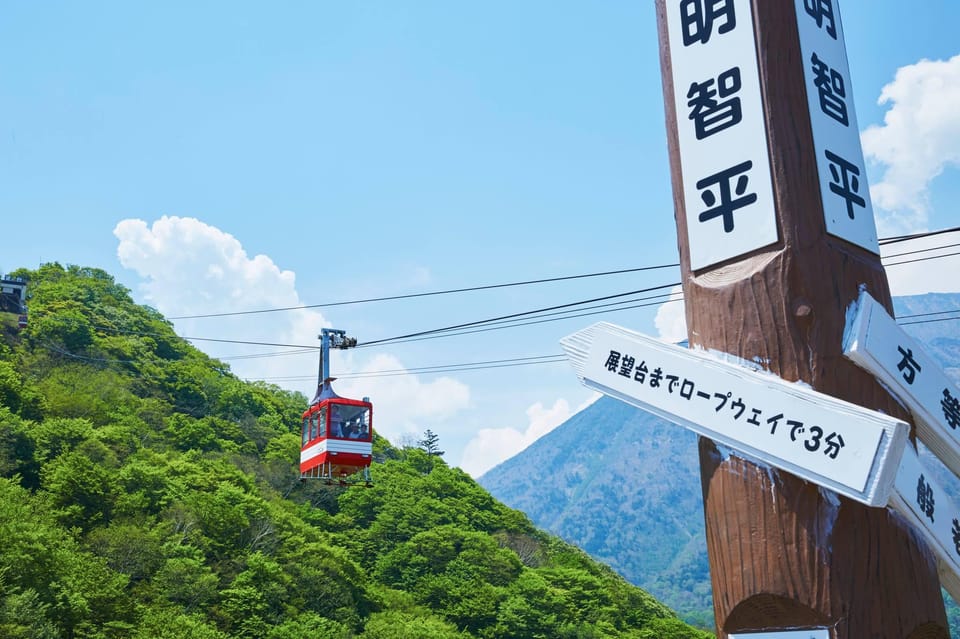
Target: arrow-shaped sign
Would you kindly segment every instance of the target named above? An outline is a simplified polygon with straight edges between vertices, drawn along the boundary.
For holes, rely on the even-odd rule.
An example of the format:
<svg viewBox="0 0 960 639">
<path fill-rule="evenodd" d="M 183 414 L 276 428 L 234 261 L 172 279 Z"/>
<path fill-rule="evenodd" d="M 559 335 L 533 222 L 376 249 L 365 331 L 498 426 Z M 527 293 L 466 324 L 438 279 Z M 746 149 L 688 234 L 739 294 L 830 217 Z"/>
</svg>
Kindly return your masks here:
<svg viewBox="0 0 960 639">
<path fill-rule="evenodd" d="M 906 446 L 895 482 L 895 491 L 890 504 L 916 526 L 925 537 L 938 558 L 941 584 L 948 591 L 955 601 L 960 601 L 960 511 L 944 491 L 934 480 L 929 470 L 925 468 L 911 446 Z"/>
<path fill-rule="evenodd" d="M 752 369 L 731 358 L 674 346 L 609 323 L 599 323 L 564 338 L 561 343 L 584 385 L 646 410 L 763 462 L 872 506 L 886 506 L 910 427 L 904 422 Z"/>
<path fill-rule="evenodd" d="M 960 474 L 960 391 L 936 362 L 922 350 L 921 346 L 901 328 L 879 303 L 864 291 L 849 313 L 851 317 L 844 335 L 844 355 L 858 365 L 871 373 L 898 397 L 914 416 L 918 437 L 954 474 Z"/>
</svg>

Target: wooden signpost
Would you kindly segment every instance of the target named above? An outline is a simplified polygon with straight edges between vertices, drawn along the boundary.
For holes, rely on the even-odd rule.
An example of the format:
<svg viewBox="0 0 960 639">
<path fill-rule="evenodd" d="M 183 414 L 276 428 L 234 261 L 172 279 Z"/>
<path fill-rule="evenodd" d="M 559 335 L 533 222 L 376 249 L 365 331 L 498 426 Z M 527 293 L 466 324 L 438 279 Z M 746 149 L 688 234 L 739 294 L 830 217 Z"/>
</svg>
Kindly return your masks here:
<svg viewBox="0 0 960 639">
<path fill-rule="evenodd" d="M 688 428 L 759 462 L 773 466 L 868 505 L 886 506 L 910 427 L 904 422 L 751 369 L 737 362 L 724 361 L 720 356 L 674 346 L 612 324 L 598 323 L 560 341 L 585 385 Z"/>
<path fill-rule="evenodd" d="M 843 357 L 844 310 L 856 300 L 862 286 L 889 312 L 890 293 L 879 258 L 843 40 L 839 0 L 656 0 L 667 131 L 690 346 L 758 362 L 785 381 L 802 381 L 819 392 L 906 420 L 908 414 L 872 376 Z M 800 629 L 835 639 L 949 637 L 934 555 L 903 517 L 886 508 L 874 508 L 823 489 L 788 472 L 761 467 L 739 456 L 725 454 L 708 438 L 700 438 L 700 456 L 707 540 L 718 638 L 777 637 Z"/>
</svg>

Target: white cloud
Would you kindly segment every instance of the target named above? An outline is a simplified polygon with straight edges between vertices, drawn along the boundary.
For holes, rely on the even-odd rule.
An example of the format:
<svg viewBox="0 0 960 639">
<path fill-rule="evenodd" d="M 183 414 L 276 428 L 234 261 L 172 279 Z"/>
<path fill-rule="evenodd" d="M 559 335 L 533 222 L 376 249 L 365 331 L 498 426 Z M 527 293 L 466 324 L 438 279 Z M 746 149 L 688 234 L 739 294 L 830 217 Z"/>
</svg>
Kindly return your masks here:
<svg viewBox="0 0 960 639">
<path fill-rule="evenodd" d="M 602 395 L 595 393 L 574 411 L 570 410 L 569 403 L 560 397 L 551 408 L 545 408 L 541 402 L 537 402 L 527 409 L 528 424 L 523 431 L 511 427 L 481 429 L 465 447 L 460 467 L 473 477 L 478 477 L 491 468 L 521 452 L 541 437 L 545 435 L 597 400 Z"/>
<path fill-rule="evenodd" d="M 654 323 L 661 340 L 674 343 L 686 340 L 688 336 L 685 320 L 685 303 L 682 299 L 682 286 L 677 285 L 671 291 L 671 299 L 680 299 L 680 301 L 671 301 L 660 306 L 654 319 Z"/>
<path fill-rule="evenodd" d="M 169 317 L 299 306 L 301 302 L 296 291 L 294 272 L 280 269 L 267 255 L 249 256 L 234 236 L 194 218 L 164 216 L 150 224 L 138 219 L 122 220 L 113 231 L 119 241 L 118 256 L 122 265 L 137 272 L 144 280 L 140 287 L 147 302 Z M 210 337 L 227 340 L 253 341 L 314 346 L 321 328 L 330 325 L 319 312 L 303 309 L 281 313 L 173 320 L 178 334 L 189 337 Z M 211 355 L 224 358 L 238 376 L 265 379 L 296 376 L 316 370 L 316 351 L 294 356 L 231 360 L 233 354 L 274 353 L 285 349 L 276 346 L 260 347 L 196 341 L 195 345 Z M 284 385 L 299 390 L 310 389 L 309 384 Z"/>
<path fill-rule="evenodd" d="M 296 306 L 300 303 L 295 290 L 295 274 L 290 271 L 281 271 L 268 256 L 260 255 L 250 258 L 238 240 L 231 235 L 196 219 L 164 216 L 150 225 L 139 219 L 122 220 L 114 229 L 114 235 L 119 239 L 118 256 L 123 266 L 134 270 L 147 280 L 142 286 L 146 299 L 167 315 L 187 315 L 238 309 L 251 310 L 262 307 Z"/>
<path fill-rule="evenodd" d="M 301 306 L 293 272 L 280 269 L 268 256 L 260 255 L 250 258 L 236 237 L 196 219 L 164 216 L 151 224 L 135 219 L 121 221 L 113 231 L 119 241 L 118 256 L 123 266 L 134 270 L 145 280 L 141 287 L 147 301 L 167 316 L 191 315 Z M 468 406 L 471 397 L 468 386 L 445 376 L 426 383 L 410 374 L 386 377 L 342 379 L 334 386 L 338 394 L 349 397 L 372 397 L 376 430 L 390 439 L 408 432 L 420 432 L 435 421 L 445 419 Z M 331 326 L 321 313 L 307 308 L 277 313 L 174 320 L 178 334 L 185 336 L 317 346 L 320 329 Z M 319 351 L 313 350 L 294 356 L 233 359 L 225 354 L 276 353 L 287 349 L 276 346 L 227 345 L 215 342 L 195 341 L 197 347 L 214 356 L 223 358 L 240 378 L 265 379 L 312 397 L 315 390 Z M 336 374 L 403 369 L 403 364 L 389 354 L 354 351 L 332 351 L 331 368 Z M 429 277 L 425 270 L 417 276 Z"/>
<path fill-rule="evenodd" d="M 902 234 L 924 230 L 928 223 L 930 182 L 947 168 L 960 166 L 960 54 L 946 61 L 925 60 L 899 69 L 894 80 L 883 88 L 878 103 L 890 105 L 882 126 L 871 126 L 861 135 L 866 158 L 885 166 L 881 181 L 871 188 L 871 197 L 878 210 L 878 229 L 881 236 Z"/>
<path fill-rule="evenodd" d="M 439 377 L 427 383 L 414 374 L 399 374 L 389 376 L 348 378 L 337 381 L 335 385 L 336 392 L 340 395 L 357 398 L 364 396 L 370 397 L 374 405 L 374 429 L 393 443 L 399 443 L 405 434 L 420 434 L 440 421 L 448 419 L 470 405 L 470 391 L 468 386 L 450 377 Z M 402 364 L 395 356 L 379 353 L 357 368 L 352 362 L 357 356 L 353 353 L 344 358 L 343 369 L 358 372 L 391 371 L 405 369 Z"/>
</svg>

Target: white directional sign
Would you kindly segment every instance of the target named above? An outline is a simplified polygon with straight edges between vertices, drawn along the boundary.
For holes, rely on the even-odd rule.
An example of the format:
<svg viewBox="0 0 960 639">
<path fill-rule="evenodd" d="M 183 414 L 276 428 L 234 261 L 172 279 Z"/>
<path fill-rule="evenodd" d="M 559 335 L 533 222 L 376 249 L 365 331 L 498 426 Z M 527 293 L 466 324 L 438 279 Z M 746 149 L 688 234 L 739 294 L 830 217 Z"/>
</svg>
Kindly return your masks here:
<svg viewBox="0 0 960 639">
<path fill-rule="evenodd" d="M 955 474 L 960 474 L 960 388 L 950 380 L 942 369 L 896 322 L 868 293 L 862 292 L 852 312 L 844 337 L 844 355 L 871 373 L 898 397 L 914 416 L 918 436 Z"/>
<path fill-rule="evenodd" d="M 868 505 L 886 505 L 908 431 L 908 424 L 781 379 L 711 355 L 670 345 L 612 324 L 598 323 L 560 341 L 584 384 L 681 425 L 722 444 Z"/>
<path fill-rule="evenodd" d="M 875 222 L 853 101 L 853 96 L 840 16 L 838 0 L 795 0 L 795 4 L 808 104 L 818 168 L 821 196 L 827 232 L 878 254 L 879 250 Z"/>
<path fill-rule="evenodd" d="M 901 466 L 895 481 L 895 494 L 890 503 L 918 528 L 925 536 L 938 558 L 941 583 L 956 601 L 960 601 L 960 512 L 922 464 L 911 446 L 907 446 L 902 457 Z"/>
<path fill-rule="evenodd" d="M 668 30 L 691 269 L 696 270 L 736 257 L 778 241 L 769 157 L 760 88 L 755 38 L 750 0 L 731 0 L 721 3 L 704 3 L 687 0 L 667 0 L 666 5 Z"/>
</svg>

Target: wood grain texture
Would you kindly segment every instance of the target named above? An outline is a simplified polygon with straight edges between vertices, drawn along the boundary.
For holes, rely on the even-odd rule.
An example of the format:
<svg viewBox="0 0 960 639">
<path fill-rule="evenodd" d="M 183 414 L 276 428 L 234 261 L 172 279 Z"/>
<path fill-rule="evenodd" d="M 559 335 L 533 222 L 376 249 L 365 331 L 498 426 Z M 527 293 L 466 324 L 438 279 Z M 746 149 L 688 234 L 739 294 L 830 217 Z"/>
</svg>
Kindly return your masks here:
<svg viewBox="0 0 960 639">
<path fill-rule="evenodd" d="M 764 101 L 780 242 L 728 263 L 691 273 L 690 266 L 665 8 L 665 0 L 656 0 L 668 141 L 689 339 L 692 344 L 767 363 L 769 369 L 787 380 L 802 380 L 817 390 L 910 421 L 904 411 L 874 379 L 841 356 L 846 307 L 856 299 L 861 285 L 891 311 L 889 287 L 878 256 L 825 233 L 793 0 L 753 0 L 762 96 Z M 889 509 L 874 509 L 833 495 L 795 477 L 721 452 L 709 440 L 701 440 L 700 455 L 707 538 L 718 638 L 730 633 L 827 625 L 837 639 L 887 638 L 949 638 L 934 556 L 907 523 Z"/>
</svg>

